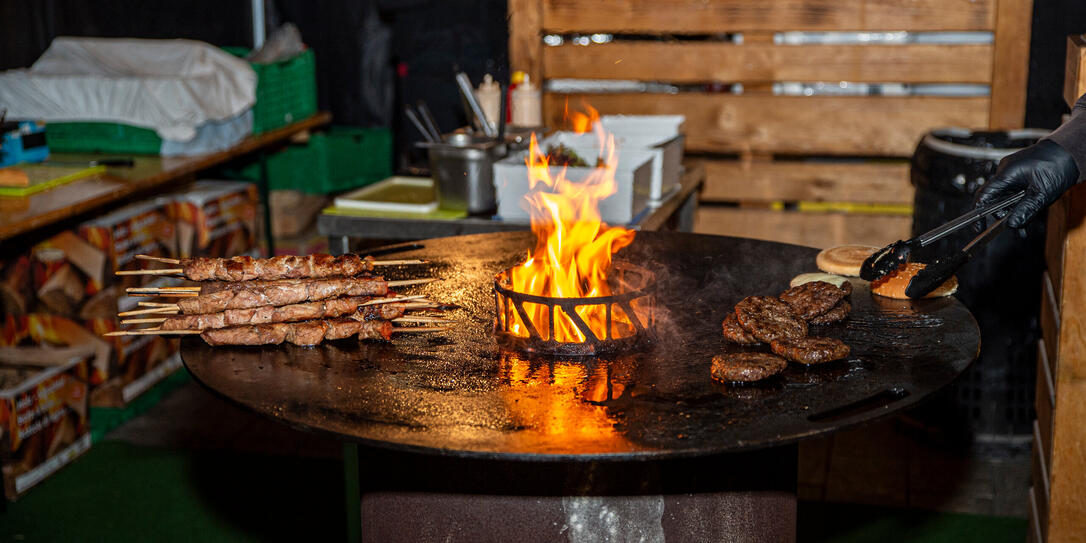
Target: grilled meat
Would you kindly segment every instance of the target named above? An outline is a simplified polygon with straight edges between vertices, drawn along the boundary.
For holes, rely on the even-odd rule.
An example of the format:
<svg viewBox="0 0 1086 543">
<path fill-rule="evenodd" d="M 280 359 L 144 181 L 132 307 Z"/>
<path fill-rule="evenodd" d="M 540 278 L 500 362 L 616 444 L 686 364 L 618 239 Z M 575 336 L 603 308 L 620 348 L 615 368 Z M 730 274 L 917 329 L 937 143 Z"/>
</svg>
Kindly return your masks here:
<svg viewBox="0 0 1086 543">
<path fill-rule="evenodd" d="M 725 339 L 733 343 L 744 345 L 749 345 L 758 344 L 759 340 L 742 328 L 737 319 L 736 315 L 733 311 L 722 321 L 722 331 Z"/>
<path fill-rule="evenodd" d="M 847 300 L 843 300 L 828 311 L 820 315 L 814 317 L 808 320 L 808 325 L 825 325 L 845 319 L 849 314 L 851 310 L 851 305 Z"/>
<path fill-rule="evenodd" d="M 380 320 L 368 321 L 345 318 L 341 319 L 308 321 L 295 323 L 277 323 L 210 329 L 204 331 L 199 335 L 211 346 L 230 345 L 265 345 L 287 343 L 298 345 L 316 345 L 324 341 L 356 336 L 360 339 L 389 339 L 393 329 L 391 322 Z"/>
<path fill-rule="evenodd" d="M 347 278 L 332 278 L 330 279 L 301 279 L 246 283 L 233 288 L 226 288 L 205 294 L 202 289 L 200 295 L 178 299 L 177 303 L 182 313 L 189 314 L 217 313 L 232 309 L 245 309 L 266 306 L 283 306 L 346 296 L 382 296 L 388 293 L 387 281 L 379 279 Z"/>
<path fill-rule="evenodd" d="M 351 254 L 335 257 L 328 254 L 315 254 L 304 256 L 295 256 L 291 255 L 260 259 L 244 256 L 228 258 L 197 258 L 181 259 L 181 266 L 185 277 L 194 281 L 228 281 L 271 280 L 299 278 L 320 278 L 336 276 L 354 276 L 373 270 L 373 259 Z"/>
<path fill-rule="evenodd" d="M 773 297 L 759 296 L 752 296 L 744 299 L 735 306 L 735 310 L 738 321 L 743 328 L 760 341 L 769 342 L 779 339 L 804 337 L 807 333 L 807 326 L 805 321 L 797 316 L 790 306 Z"/>
<path fill-rule="evenodd" d="M 787 364 L 785 360 L 779 356 L 767 353 L 743 352 L 745 353 L 727 353 L 714 356 L 712 360 L 711 374 L 714 379 L 726 382 L 751 382 L 765 379 L 777 374 L 784 370 Z"/>
<path fill-rule="evenodd" d="M 292 322 L 339 317 L 353 314 L 357 317 L 369 320 L 376 319 L 388 320 L 403 316 L 406 307 L 402 304 L 391 303 L 360 307 L 364 303 L 373 298 L 365 296 L 338 298 L 284 306 L 266 306 L 244 309 L 234 309 L 215 313 L 174 315 L 167 317 L 160 327 L 165 330 L 200 330 L 215 328 L 283 322 Z"/>
<path fill-rule="evenodd" d="M 808 365 L 818 364 L 845 358 L 850 354 L 850 347 L 838 339 L 822 337 L 806 337 L 793 339 L 783 339 L 771 342 L 771 348 L 773 352 L 791 361 Z"/>
<path fill-rule="evenodd" d="M 830 310 L 842 300 L 846 295 L 844 290 L 830 283 L 822 281 L 812 281 L 786 290 L 778 298 L 789 305 L 798 316 L 805 320 L 809 320 Z"/>
</svg>

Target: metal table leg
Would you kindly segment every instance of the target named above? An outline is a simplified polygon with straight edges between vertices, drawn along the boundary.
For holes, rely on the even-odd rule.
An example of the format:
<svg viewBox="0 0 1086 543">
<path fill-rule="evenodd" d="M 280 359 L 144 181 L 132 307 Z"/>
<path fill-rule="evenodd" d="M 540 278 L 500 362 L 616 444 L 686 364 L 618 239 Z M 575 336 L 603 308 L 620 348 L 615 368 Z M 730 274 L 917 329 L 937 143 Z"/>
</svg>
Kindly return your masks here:
<svg viewBox="0 0 1086 543">
<path fill-rule="evenodd" d="M 346 531 L 348 543 L 358 543 L 361 539 L 361 517 L 360 494 L 359 465 L 358 446 L 351 442 L 344 442 L 343 449 L 344 498 L 347 527 Z"/>
<path fill-rule="evenodd" d="M 259 153 L 259 187 L 263 208 L 263 214 L 265 233 L 265 239 L 269 257 L 275 256 L 275 250 L 274 237 L 272 229 L 272 219 L 270 199 L 270 183 L 268 174 L 267 153 L 262 150 Z"/>
<path fill-rule="evenodd" d="M 692 232 L 694 227 L 695 215 L 697 204 L 698 192 L 694 190 L 686 199 L 681 206 L 678 212 L 678 230 L 682 232 Z"/>
</svg>

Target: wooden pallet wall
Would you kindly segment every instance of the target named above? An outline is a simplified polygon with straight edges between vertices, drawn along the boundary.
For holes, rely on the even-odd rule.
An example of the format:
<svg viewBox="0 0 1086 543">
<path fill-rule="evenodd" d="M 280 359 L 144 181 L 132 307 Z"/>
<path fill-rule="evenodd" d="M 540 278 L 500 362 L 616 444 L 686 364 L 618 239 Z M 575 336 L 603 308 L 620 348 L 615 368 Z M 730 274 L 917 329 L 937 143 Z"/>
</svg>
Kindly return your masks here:
<svg viewBox="0 0 1086 543">
<path fill-rule="evenodd" d="M 756 237 L 821 246 L 847 242 L 882 244 L 907 235 L 911 221 L 907 213 L 863 213 L 779 211 L 779 202 L 820 201 L 906 206 L 913 202 L 907 163 L 920 137 L 930 129 L 945 126 L 1003 130 L 1023 126 L 1032 0 L 645 0 L 509 0 L 511 68 L 528 72 L 536 82 L 559 78 L 631 80 L 693 85 L 708 83 L 743 84 L 743 94 L 713 92 L 573 94 L 545 93 L 544 118 L 550 127 L 562 126 L 566 103 L 575 108 L 583 99 L 604 114 L 685 114 L 688 158 L 703 162 L 709 172 L 697 223 L 698 231 Z M 989 44 L 788 45 L 772 41 L 773 33 L 790 31 L 991 31 L 995 39 Z M 989 97 L 895 96 L 784 96 L 771 93 L 774 82 L 837 82 L 867 83 L 959 83 L 991 85 Z M 542 35 L 613 33 L 616 40 L 606 44 L 544 46 Z M 630 35 L 705 36 L 743 33 L 742 43 L 708 39 L 624 39 Z"/>
</svg>

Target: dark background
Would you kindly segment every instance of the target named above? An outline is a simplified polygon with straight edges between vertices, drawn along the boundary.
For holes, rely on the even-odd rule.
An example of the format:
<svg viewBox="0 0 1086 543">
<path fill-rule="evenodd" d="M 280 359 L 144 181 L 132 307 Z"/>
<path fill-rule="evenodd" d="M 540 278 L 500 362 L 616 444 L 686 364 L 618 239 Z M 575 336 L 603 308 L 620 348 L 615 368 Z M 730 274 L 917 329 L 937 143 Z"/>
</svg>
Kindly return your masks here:
<svg viewBox="0 0 1086 543">
<path fill-rule="evenodd" d="M 500 81 L 508 79 L 506 0 L 267 0 L 266 17 L 270 28 L 284 22 L 294 22 L 317 57 L 319 107 L 333 113 L 336 124 L 363 126 L 392 126 L 397 139 L 397 149 L 402 150 L 419 136 L 403 119 L 402 105 L 422 99 L 428 103 L 444 131 L 466 124 L 452 77 L 454 66 L 464 70 L 476 82 L 488 71 Z M 0 0 L 0 70 L 28 66 L 44 51 L 52 39 L 58 35 L 199 39 L 219 46 L 251 44 L 249 2 L 238 0 L 173 0 L 169 2 L 147 2 L 143 0 Z M 1034 0 L 1026 125 L 1053 129 L 1067 109 L 1062 97 L 1066 35 L 1086 32 L 1086 3 L 1081 0 Z"/>
</svg>

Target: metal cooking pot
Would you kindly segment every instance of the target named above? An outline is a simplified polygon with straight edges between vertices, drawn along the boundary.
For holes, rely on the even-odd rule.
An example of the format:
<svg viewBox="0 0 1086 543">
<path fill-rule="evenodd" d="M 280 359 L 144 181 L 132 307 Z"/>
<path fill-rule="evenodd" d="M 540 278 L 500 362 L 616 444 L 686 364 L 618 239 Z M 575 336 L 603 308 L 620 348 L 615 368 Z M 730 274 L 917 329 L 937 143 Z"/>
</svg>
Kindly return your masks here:
<svg viewBox="0 0 1086 543">
<path fill-rule="evenodd" d="M 495 211 L 496 203 L 492 169 L 494 162 L 506 157 L 507 149 L 506 145 L 489 138 L 460 133 L 446 135 L 444 142 L 438 143 L 423 142 L 418 145 L 428 149 L 430 168 L 440 209 L 462 210 L 472 214 L 490 214 Z"/>
</svg>

